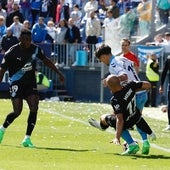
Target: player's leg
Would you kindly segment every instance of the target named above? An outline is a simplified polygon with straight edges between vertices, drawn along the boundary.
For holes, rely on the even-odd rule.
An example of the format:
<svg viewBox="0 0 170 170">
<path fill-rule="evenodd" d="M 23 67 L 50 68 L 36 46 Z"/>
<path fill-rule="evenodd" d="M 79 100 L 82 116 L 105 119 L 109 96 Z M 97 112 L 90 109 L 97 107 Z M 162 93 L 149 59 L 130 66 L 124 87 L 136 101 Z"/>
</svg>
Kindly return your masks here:
<svg viewBox="0 0 170 170">
<path fill-rule="evenodd" d="M 23 103 L 22 99 L 17 98 L 13 98 L 11 99 L 13 107 L 13 111 L 7 115 L 5 120 L 3 124 L 2 126 L 1 124 L 0 131 L 0 143 L 2 142 L 6 128 L 20 115 L 22 110 L 23 104 Z"/>
<path fill-rule="evenodd" d="M 95 120 L 91 119 L 90 118 L 89 124 L 101 130 L 106 130 L 109 126 L 114 128 L 115 130 L 116 128 L 116 118 L 114 114 L 105 114 L 100 117 L 100 122 L 99 122 L 94 119 Z M 126 151 L 122 153 L 122 155 L 126 155 L 133 154 L 137 153 L 139 150 L 139 146 L 133 139 L 130 134 L 128 130 L 124 129 L 122 132 L 121 137 L 127 142 L 128 146 L 127 150 Z"/>
<path fill-rule="evenodd" d="M 28 96 L 26 99 L 27 103 L 29 107 L 29 111 L 30 110 L 27 122 L 27 126 L 26 133 L 25 137 L 22 143 L 23 146 L 26 147 L 34 147 L 34 146 L 31 141 L 30 138 L 35 126 L 37 118 L 37 114 L 39 101 L 39 98 L 37 94 L 35 94 Z"/>
<path fill-rule="evenodd" d="M 167 91 L 168 96 L 167 107 L 168 108 L 164 110 L 166 111 L 167 110 L 168 124 L 166 128 L 162 130 L 165 131 L 169 131 L 170 129 L 170 84 L 168 84 L 168 93 Z"/>
<path fill-rule="evenodd" d="M 147 102 L 148 96 L 146 91 L 142 92 L 140 92 L 136 94 L 136 104 L 137 108 L 141 111 L 141 114 L 144 107 L 146 102 Z M 144 132 L 138 127 L 137 126 L 137 130 L 141 136 L 144 142 L 145 141 L 148 139 L 147 134 L 151 136 L 149 137 L 153 140 L 156 140 L 156 136 L 152 130 L 151 129 L 149 125 L 148 125 L 145 130 L 145 132 Z"/>
<path fill-rule="evenodd" d="M 124 123 L 124 128 L 121 134 L 122 139 L 127 142 L 128 145 L 127 150 L 126 150 L 120 155 L 125 155 L 136 154 L 139 150 L 140 149 L 138 144 L 134 140 L 127 129 L 128 129 L 125 125 Z M 105 121 L 109 126 L 114 128 L 115 130 L 116 128 L 116 116 L 113 114 L 109 115 L 106 115 L 105 117 Z"/>
</svg>

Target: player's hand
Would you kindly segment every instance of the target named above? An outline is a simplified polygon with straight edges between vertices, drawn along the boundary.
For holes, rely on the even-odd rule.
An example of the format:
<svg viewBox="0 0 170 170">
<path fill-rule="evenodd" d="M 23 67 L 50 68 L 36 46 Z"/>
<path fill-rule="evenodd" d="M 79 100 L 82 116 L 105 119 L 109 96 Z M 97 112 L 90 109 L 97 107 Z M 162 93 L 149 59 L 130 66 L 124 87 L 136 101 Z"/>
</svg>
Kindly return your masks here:
<svg viewBox="0 0 170 170">
<path fill-rule="evenodd" d="M 160 86 L 159 91 L 160 94 L 163 94 L 164 90 L 162 86 Z"/>
<path fill-rule="evenodd" d="M 116 138 L 114 139 L 109 143 L 113 143 L 117 145 L 121 145 L 120 140 L 121 139 Z"/>
</svg>

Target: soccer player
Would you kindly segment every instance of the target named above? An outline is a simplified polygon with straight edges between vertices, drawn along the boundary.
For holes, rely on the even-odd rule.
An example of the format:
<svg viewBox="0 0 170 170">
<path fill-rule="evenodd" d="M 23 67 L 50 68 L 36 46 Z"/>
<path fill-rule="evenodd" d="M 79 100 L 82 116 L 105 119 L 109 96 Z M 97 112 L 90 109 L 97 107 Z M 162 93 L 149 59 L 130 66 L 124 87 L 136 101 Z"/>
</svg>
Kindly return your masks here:
<svg viewBox="0 0 170 170">
<path fill-rule="evenodd" d="M 159 88 L 159 93 L 162 94 L 163 94 L 164 91 L 167 90 L 168 93 L 167 109 L 168 124 L 166 128 L 162 130 L 165 131 L 170 131 L 170 56 L 168 56 L 163 69 L 161 76 L 161 84 Z M 163 86 L 167 76 L 168 78 L 168 85 L 167 89 L 166 88 L 165 90 Z"/>
<path fill-rule="evenodd" d="M 116 131 L 115 138 L 112 142 L 116 144 L 120 144 L 121 146 L 120 139 L 123 129 L 127 129 L 131 127 L 135 124 L 138 127 L 144 131 L 146 130 L 144 129 L 148 126 L 147 124 L 143 118 L 139 110 L 136 106 L 136 101 L 135 103 L 136 97 L 136 91 L 143 90 L 148 90 L 151 86 L 149 82 L 143 81 L 136 82 L 134 81 L 130 81 L 127 83 L 123 85 L 121 83 L 118 76 L 113 75 L 109 75 L 105 80 L 107 87 L 111 90 L 112 94 L 111 100 L 111 104 L 113 108 L 115 115 L 115 119 L 110 120 L 111 124 L 113 125 L 115 121 L 115 123 L 114 127 Z M 148 152 L 145 152 L 145 154 L 149 154 L 149 144 L 148 146 Z M 137 147 L 136 150 L 139 150 L 139 147 Z M 107 119 L 104 120 L 108 121 Z"/>
<path fill-rule="evenodd" d="M 0 71 L 0 83 L 6 70 L 10 71 L 9 72 L 10 82 L 10 92 L 11 100 L 13 107 L 13 111 L 8 114 L 4 122 L 0 128 L 0 143 L 1 143 L 5 132 L 8 126 L 21 114 L 23 106 L 23 99 L 25 99 L 29 107 L 29 114 L 27 122 L 27 127 L 25 137 L 21 144 L 25 147 L 34 147 L 30 139 L 31 135 L 36 123 L 38 108 L 39 102 L 39 98 L 37 89 L 35 73 L 36 65 L 36 60 L 39 59 L 47 66 L 57 73 L 61 82 L 63 83 L 65 79 L 63 75 L 55 66 L 52 61 L 47 58 L 41 48 L 32 43 L 31 42 L 31 33 L 28 29 L 23 29 L 20 36 L 20 42 L 9 49 L 6 53 L 1 64 Z"/>
<path fill-rule="evenodd" d="M 133 66 L 133 62 L 124 57 L 116 57 L 112 55 L 110 46 L 103 44 L 97 48 L 95 52 L 95 56 L 102 62 L 107 65 L 109 65 L 109 74 L 113 74 L 118 76 L 121 82 L 131 81 L 132 80 L 136 81 L 140 81 L 140 80 Z M 152 141 L 153 140 L 157 139 L 155 135 L 149 127 L 148 131 L 147 134 L 140 129 L 140 128 L 137 127 L 137 129 L 141 136 L 143 140 L 142 154 L 143 153 L 148 152 L 149 144 L 147 137 L 147 135 L 148 134 L 152 137 Z M 142 111 L 147 100 L 147 94 L 146 90 L 141 91 L 137 92 L 136 93 L 136 104 L 137 108 L 141 111 L 142 114 Z M 132 144 L 132 138 L 130 141 L 130 137 L 129 135 L 128 135 L 128 131 L 125 130 L 123 134 L 125 133 L 125 135 L 126 140 L 127 142 L 127 138 L 129 139 L 128 144 L 131 142 Z M 97 125 L 98 125 L 97 121 L 93 119 L 94 120 L 90 120 L 92 124 Z M 103 82 L 105 86 L 105 81 L 103 81 Z M 131 151 L 128 152 L 131 153 Z M 127 136 L 129 136 L 129 137 L 126 137 Z"/>
</svg>

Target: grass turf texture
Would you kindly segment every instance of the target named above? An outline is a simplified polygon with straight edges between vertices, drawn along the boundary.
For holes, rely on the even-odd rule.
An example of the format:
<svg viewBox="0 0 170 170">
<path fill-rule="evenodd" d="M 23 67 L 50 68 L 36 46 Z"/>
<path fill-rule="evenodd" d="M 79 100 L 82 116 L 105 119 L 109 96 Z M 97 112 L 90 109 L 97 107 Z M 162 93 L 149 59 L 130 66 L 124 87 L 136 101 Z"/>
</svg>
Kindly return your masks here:
<svg viewBox="0 0 170 170">
<path fill-rule="evenodd" d="M 114 132 L 111 128 L 104 132 L 98 130 L 90 126 L 87 120 L 91 117 L 98 119 L 101 114 L 111 112 L 111 106 L 106 104 L 59 102 L 45 102 L 41 101 L 39 107 L 39 113 L 36 127 L 32 135 L 32 143 L 38 147 L 33 149 L 29 148 L 25 148 L 20 145 L 25 133 L 28 110 L 27 104 L 25 102 L 22 114 L 6 131 L 4 138 L 0 146 L 0 170 L 38 170 L 36 169 L 45 170 L 107 170 L 143 170 L 141 169 L 150 170 L 166 170 L 170 169 L 170 132 L 162 132 L 162 129 L 165 127 L 166 121 L 160 121 L 146 117 L 145 118 L 152 128 L 156 133 L 158 140 L 151 144 L 150 155 L 141 155 L 141 149 L 136 155 L 126 156 L 121 156 L 122 148 L 123 147 L 108 143 L 114 138 Z M 0 100 L 0 124 L 4 121 L 5 115 L 11 111 L 11 104 L 9 100 Z M 138 133 L 135 130 L 130 132 L 139 142 L 140 147 L 142 147 L 141 139 Z"/>
</svg>

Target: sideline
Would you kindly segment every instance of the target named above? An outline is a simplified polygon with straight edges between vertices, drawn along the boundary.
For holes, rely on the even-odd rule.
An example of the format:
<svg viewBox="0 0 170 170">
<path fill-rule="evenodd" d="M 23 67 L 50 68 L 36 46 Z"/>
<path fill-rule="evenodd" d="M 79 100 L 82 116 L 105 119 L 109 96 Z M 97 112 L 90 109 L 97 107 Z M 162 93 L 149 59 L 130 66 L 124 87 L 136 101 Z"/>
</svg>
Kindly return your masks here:
<svg viewBox="0 0 170 170">
<path fill-rule="evenodd" d="M 51 110 L 44 108 L 40 107 L 39 110 L 45 111 L 52 114 L 57 115 L 64 118 L 78 122 L 83 124 L 86 125 L 90 126 L 88 122 L 82 121 L 82 120 L 71 117 L 61 114 L 60 113 L 55 111 L 51 109 Z M 150 143 L 151 146 L 159 150 L 170 153 L 170 149 L 162 147 L 152 143 Z M 111 131 L 107 130 L 106 132 L 111 133 L 113 133 L 113 131 L 109 130 Z M 142 144 L 142 141 L 138 139 L 135 139 L 141 142 Z"/>
</svg>

